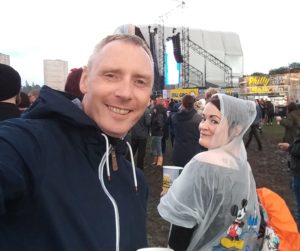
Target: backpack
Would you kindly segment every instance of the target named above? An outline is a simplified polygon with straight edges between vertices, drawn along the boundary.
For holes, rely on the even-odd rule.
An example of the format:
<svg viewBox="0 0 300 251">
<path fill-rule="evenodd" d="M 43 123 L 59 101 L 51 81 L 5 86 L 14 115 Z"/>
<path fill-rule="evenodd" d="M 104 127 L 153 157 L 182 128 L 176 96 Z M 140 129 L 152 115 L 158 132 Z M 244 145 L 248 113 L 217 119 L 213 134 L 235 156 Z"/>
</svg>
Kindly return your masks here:
<svg viewBox="0 0 300 251">
<path fill-rule="evenodd" d="M 262 238 L 263 245 L 261 250 L 264 251 L 299 251 L 300 243 L 300 235 L 298 232 L 297 225 L 284 200 L 278 194 L 271 190 L 267 188 L 258 188 L 257 192 L 263 213 L 262 216 L 262 223 L 265 227 Z"/>
</svg>

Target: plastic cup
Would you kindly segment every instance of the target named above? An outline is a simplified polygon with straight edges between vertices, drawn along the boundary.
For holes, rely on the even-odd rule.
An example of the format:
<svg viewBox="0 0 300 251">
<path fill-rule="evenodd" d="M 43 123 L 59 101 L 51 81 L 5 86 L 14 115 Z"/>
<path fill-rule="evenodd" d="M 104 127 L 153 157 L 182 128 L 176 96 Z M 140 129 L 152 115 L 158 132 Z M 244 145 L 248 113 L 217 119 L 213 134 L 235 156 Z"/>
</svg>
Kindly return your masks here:
<svg viewBox="0 0 300 251">
<path fill-rule="evenodd" d="M 174 251 L 173 249 L 160 247 L 150 247 L 146 248 L 139 249 L 136 251 Z"/>
<path fill-rule="evenodd" d="M 167 192 L 168 190 L 171 186 L 174 181 L 179 175 L 180 173 L 183 169 L 182 167 L 174 166 L 163 166 L 163 183 L 162 188 L 163 186 L 163 192 Z"/>
</svg>

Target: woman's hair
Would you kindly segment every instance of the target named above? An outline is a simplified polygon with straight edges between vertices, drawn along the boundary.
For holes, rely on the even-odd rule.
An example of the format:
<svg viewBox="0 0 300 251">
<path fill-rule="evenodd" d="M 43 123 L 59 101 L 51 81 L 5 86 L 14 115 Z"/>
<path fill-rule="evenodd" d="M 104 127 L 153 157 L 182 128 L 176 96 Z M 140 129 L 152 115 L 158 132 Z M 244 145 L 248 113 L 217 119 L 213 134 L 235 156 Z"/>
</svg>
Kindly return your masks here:
<svg viewBox="0 0 300 251">
<path fill-rule="evenodd" d="M 209 102 L 212 103 L 220 112 L 221 110 L 220 100 L 218 96 L 219 95 L 213 95 L 210 99 L 209 101 L 208 99 L 208 104 Z M 234 128 L 236 125 L 237 124 L 235 120 L 231 120 L 229 126 L 228 124 L 229 128 L 229 129 Z"/>
<path fill-rule="evenodd" d="M 81 67 L 79 68 L 73 68 L 68 75 L 64 88 L 65 92 L 80 98 L 83 98 L 84 94 L 80 91 L 80 86 L 79 88 L 81 76 L 83 71 L 83 68 Z"/>
<path fill-rule="evenodd" d="M 182 104 L 184 108 L 188 109 L 192 109 L 194 106 L 195 98 L 191 95 L 187 95 L 189 94 L 185 95 L 184 95 L 182 99 Z"/>
<path fill-rule="evenodd" d="M 210 102 L 211 103 L 215 106 L 216 106 L 219 111 L 221 110 L 220 107 L 220 101 L 218 95 L 215 95 L 211 97 L 207 102 L 208 104 Z"/>
</svg>

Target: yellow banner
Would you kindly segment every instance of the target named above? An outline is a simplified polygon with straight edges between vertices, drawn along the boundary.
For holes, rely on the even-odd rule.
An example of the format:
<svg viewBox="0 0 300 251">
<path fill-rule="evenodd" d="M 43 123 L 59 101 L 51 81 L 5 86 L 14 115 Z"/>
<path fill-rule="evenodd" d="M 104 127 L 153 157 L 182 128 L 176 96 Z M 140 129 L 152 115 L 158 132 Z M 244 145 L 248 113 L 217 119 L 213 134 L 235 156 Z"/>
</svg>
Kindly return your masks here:
<svg viewBox="0 0 300 251">
<path fill-rule="evenodd" d="M 190 88 L 186 89 L 174 89 L 170 90 L 170 98 L 176 99 L 180 99 L 185 95 L 187 94 L 192 95 L 196 97 L 198 94 L 198 88 Z"/>
<path fill-rule="evenodd" d="M 246 77 L 246 80 L 247 86 L 268 86 L 270 83 L 270 78 L 265 76 L 248 76 L 250 77 Z"/>
</svg>

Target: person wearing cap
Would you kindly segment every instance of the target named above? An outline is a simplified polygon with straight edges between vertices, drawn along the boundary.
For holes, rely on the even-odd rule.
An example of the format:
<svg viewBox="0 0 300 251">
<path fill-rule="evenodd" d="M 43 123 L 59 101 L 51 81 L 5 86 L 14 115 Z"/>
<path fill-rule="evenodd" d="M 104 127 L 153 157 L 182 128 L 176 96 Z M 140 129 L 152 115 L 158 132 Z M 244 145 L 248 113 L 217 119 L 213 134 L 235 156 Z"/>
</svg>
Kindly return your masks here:
<svg viewBox="0 0 300 251">
<path fill-rule="evenodd" d="M 151 53 L 146 43 L 138 36 L 126 34 L 116 34 L 104 38 L 96 47 L 82 73 L 80 84 L 80 90 L 84 95 L 81 102 L 73 102 L 66 93 L 53 90 L 46 86 L 42 87 L 39 97 L 22 116 L 22 119 L 13 119 L 0 125 L 0 250 L 45 251 L 79 251 L 83 250 L 94 251 L 111 251 L 115 250 L 134 251 L 148 246 L 146 230 L 148 187 L 142 171 L 133 167 L 124 155 L 124 145 L 131 152 L 130 145 L 123 140 L 127 133 L 143 114 L 148 104 L 154 81 L 154 67 Z"/>
<path fill-rule="evenodd" d="M 21 78 L 19 74 L 15 69 L 8 65 L 2 64 L 0 64 L 0 121 L 1 121 L 12 118 L 19 117 L 21 113 L 17 106 L 17 102 L 21 87 Z"/>
</svg>

